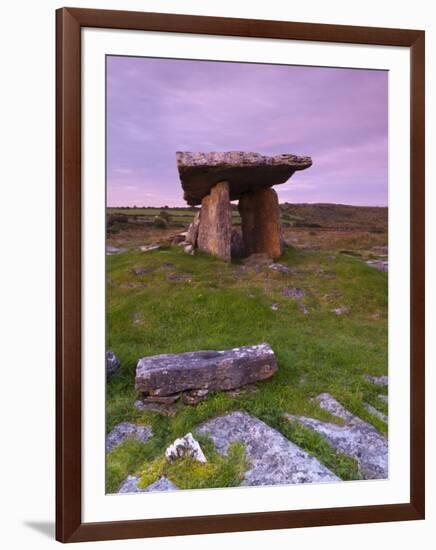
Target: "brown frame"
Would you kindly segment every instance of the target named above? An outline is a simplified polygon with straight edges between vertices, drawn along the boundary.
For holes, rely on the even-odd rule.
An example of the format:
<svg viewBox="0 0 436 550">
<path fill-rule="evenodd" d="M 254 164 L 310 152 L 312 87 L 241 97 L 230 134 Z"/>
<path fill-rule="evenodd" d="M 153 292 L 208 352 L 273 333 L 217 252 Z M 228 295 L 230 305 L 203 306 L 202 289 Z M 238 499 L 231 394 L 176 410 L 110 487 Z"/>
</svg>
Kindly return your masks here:
<svg viewBox="0 0 436 550">
<path fill-rule="evenodd" d="M 424 438 L 425 428 L 424 383 L 424 249 L 424 151 L 425 129 L 424 115 L 425 53 L 425 31 L 290 22 L 73 8 L 60 8 L 56 14 L 56 340 L 56 540 L 70 542 L 273 529 L 300 527 L 423 519 L 425 512 L 425 455 Z M 81 199 L 81 29 L 85 27 L 93 27 L 250 37 L 399 46 L 410 48 L 411 60 L 411 268 L 411 468 L 410 501 L 402 504 L 204 516 L 95 523 L 81 523 Z"/>
</svg>

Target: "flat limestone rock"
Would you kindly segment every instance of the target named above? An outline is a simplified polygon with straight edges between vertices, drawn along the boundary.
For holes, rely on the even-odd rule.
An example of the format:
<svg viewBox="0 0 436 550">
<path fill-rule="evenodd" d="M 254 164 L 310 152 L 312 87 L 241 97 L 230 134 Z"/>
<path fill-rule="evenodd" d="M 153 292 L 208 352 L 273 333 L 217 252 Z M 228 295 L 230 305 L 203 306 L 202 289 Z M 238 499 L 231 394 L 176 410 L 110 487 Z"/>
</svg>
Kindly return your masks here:
<svg viewBox="0 0 436 550">
<path fill-rule="evenodd" d="M 191 205 L 198 205 L 216 183 L 223 181 L 229 182 L 230 190 L 230 200 L 235 200 L 240 198 L 242 194 L 260 187 L 269 187 L 286 182 L 296 171 L 308 168 L 313 164 L 310 157 L 287 154 L 272 156 L 263 156 L 257 153 L 236 151 L 228 152 L 211 152 L 207 153 L 195 152 L 176 152 L 176 161 L 186 202 Z"/>
<path fill-rule="evenodd" d="M 179 488 L 167 478 L 163 476 L 156 481 L 145 488 L 140 488 L 138 485 L 140 478 L 137 476 L 129 475 L 122 484 L 118 492 L 119 493 L 134 493 L 155 492 L 172 491 L 179 490 Z"/>
<path fill-rule="evenodd" d="M 246 346 L 220 351 L 200 351 L 175 354 L 166 354 L 141 358 L 137 364 L 135 384 L 137 390 L 147 395 L 165 396 L 192 389 L 226 390 L 234 389 L 261 380 L 269 378 L 277 371 L 276 355 L 267 343 L 253 346 Z"/>
<path fill-rule="evenodd" d="M 246 471 L 242 485 L 249 486 L 291 484 L 296 483 L 329 482 L 342 481 L 315 458 L 287 439 L 279 432 L 258 419 L 244 412 L 238 411 L 206 421 L 195 429 L 201 435 L 209 435 L 214 442 L 217 452 L 226 456 L 230 444 L 234 442 L 241 442 L 245 445 L 246 455 L 250 464 L 250 468 Z"/>
<path fill-rule="evenodd" d="M 291 421 L 297 421 L 301 424 L 312 429 L 324 437 L 330 445 L 338 451 L 356 459 L 363 479 L 386 479 L 388 475 L 388 440 L 370 424 L 354 416 L 329 394 L 323 393 L 317 397 L 320 407 L 326 410 L 335 416 L 344 420 L 344 425 L 339 425 L 301 416 L 285 415 Z"/>
<path fill-rule="evenodd" d="M 381 386 L 387 387 L 388 385 L 388 376 L 382 375 L 384 376 L 376 376 L 366 375 L 364 376 L 367 381 L 376 385 Z"/>
<path fill-rule="evenodd" d="M 388 261 L 386 260 L 382 260 L 378 259 L 380 260 L 369 260 L 365 262 L 368 266 L 378 270 L 379 271 L 384 272 L 388 272 Z"/>
<path fill-rule="evenodd" d="M 149 440 L 152 435 L 152 430 L 151 426 L 133 424 L 128 422 L 122 422 L 114 427 L 114 429 L 106 436 L 106 452 L 109 452 L 129 438 L 145 443 Z"/>
</svg>

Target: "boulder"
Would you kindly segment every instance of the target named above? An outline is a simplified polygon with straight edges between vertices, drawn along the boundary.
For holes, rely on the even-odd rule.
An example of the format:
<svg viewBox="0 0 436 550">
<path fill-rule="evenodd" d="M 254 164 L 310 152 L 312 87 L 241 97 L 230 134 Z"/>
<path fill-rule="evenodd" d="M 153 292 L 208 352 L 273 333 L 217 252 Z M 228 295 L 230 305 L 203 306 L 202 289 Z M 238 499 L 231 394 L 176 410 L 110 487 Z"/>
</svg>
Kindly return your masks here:
<svg viewBox="0 0 436 550">
<path fill-rule="evenodd" d="M 248 255 L 262 253 L 273 259 L 280 257 L 282 253 L 282 246 L 279 205 L 277 194 L 273 189 L 267 188 L 260 188 L 257 190 L 243 195 L 240 199 L 238 208 L 241 216 L 241 224 L 245 253 Z"/>
<path fill-rule="evenodd" d="M 106 351 L 106 376 L 107 380 L 111 379 L 119 370 L 121 365 L 117 357 L 114 352 L 110 351 Z"/>
<path fill-rule="evenodd" d="M 229 182 L 229 192 L 230 200 L 237 200 L 244 194 L 260 187 L 269 187 L 286 182 L 296 171 L 306 169 L 312 165 L 311 157 L 301 157 L 289 154 L 273 156 L 263 156 L 257 153 L 237 151 L 229 152 L 211 152 L 207 153 L 195 152 L 176 152 L 176 160 L 185 200 L 189 205 L 197 205 L 201 203 L 203 198 L 209 195 L 211 188 L 219 182 L 224 181 Z"/>
<path fill-rule="evenodd" d="M 197 245 L 199 249 L 214 256 L 226 261 L 230 261 L 231 257 L 231 208 L 229 200 L 229 187 L 227 182 L 221 181 L 212 187 L 209 194 L 202 199 L 202 205 L 200 221 L 198 229 L 198 234 Z"/>
<path fill-rule="evenodd" d="M 277 368 L 275 354 L 268 344 L 264 343 L 259 345 L 242 347 L 221 351 L 200 351 L 175 354 L 166 354 L 141 358 L 137 364 L 135 384 L 138 391 L 146 395 L 164 396 L 195 389 L 222 390 L 234 389 L 261 380 L 269 378 L 276 372 Z"/>
</svg>

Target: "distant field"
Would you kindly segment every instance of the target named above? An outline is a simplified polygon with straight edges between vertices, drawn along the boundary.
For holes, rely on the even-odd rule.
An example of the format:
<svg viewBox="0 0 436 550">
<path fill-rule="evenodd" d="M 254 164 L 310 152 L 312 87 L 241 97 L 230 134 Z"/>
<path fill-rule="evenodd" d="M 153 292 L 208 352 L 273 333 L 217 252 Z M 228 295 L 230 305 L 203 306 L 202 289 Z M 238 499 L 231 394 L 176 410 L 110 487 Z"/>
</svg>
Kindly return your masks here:
<svg viewBox="0 0 436 550">
<path fill-rule="evenodd" d="M 282 225 L 290 227 L 307 227 L 311 228 L 344 230 L 357 229 L 373 232 L 386 232 L 388 225 L 388 207 L 363 207 L 333 204 L 298 204 L 282 203 L 280 207 Z M 169 225 L 189 224 L 199 208 L 166 208 L 152 207 L 136 208 L 108 207 L 107 211 L 108 215 L 123 215 L 128 217 L 128 222 L 137 223 L 151 221 L 163 211 L 169 216 Z M 235 225 L 240 224 L 240 217 L 235 205 L 232 206 L 232 218 Z"/>
</svg>

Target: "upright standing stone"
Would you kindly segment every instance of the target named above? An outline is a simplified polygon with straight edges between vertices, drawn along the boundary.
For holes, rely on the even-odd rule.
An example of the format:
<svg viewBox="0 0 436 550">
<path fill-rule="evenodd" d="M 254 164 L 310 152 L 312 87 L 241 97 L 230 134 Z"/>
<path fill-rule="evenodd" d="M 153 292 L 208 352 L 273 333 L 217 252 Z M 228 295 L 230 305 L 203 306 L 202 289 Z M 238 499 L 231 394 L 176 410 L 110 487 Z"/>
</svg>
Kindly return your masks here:
<svg viewBox="0 0 436 550">
<path fill-rule="evenodd" d="M 194 217 L 187 231 L 185 240 L 190 243 L 194 247 L 196 247 L 200 222 L 200 217 L 201 211 L 198 211 Z"/>
<path fill-rule="evenodd" d="M 261 253 L 265 253 L 272 258 L 277 258 L 281 256 L 282 252 L 282 243 L 281 238 L 279 205 L 277 193 L 271 188 L 263 187 L 252 192 L 243 194 L 240 199 L 238 208 L 241 216 L 241 224 L 244 243 L 244 250 L 246 255 Z"/>
<path fill-rule="evenodd" d="M 198 233 L 197 244 L 199 249 L 210 254 L 226 261 L 231 261 L 231 208 L 229 198 L 229 186 L 227 182 L 223 181 L 218 183 L 210 189 L 210 194 L 204 197 L 201 202 L 202 206 Z"/>
</svg>

